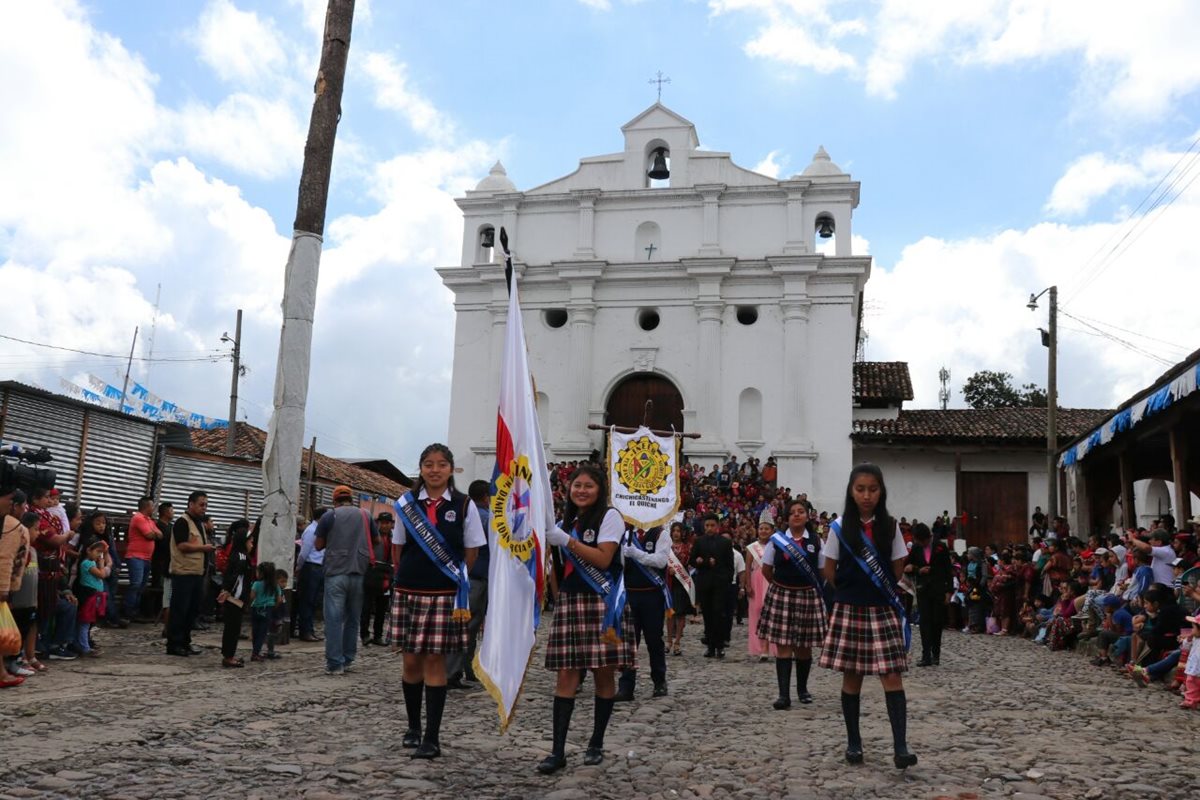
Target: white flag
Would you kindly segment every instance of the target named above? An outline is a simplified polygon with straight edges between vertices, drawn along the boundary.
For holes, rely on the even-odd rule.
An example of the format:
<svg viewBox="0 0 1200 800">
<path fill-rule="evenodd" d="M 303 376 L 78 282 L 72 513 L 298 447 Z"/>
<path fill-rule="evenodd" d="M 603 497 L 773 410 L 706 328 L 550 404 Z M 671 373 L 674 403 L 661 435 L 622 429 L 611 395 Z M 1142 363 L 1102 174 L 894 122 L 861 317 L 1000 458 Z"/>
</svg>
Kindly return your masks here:
<svg viewBox="0 0 1200 800">
<path fill-rule="evenodd" d="M 475 673 L 497 703 L 502 732 L 510 724 L 534 647 L 544 587 L 545 532 L 554 524 L 554 509 L 539 426 L 520 309 L 516 275 L 512 274 L 498 409 L 495 468 L 491 504 L 492 518 L 488 534 L 490 550 L 487 621 L 474 663 Z"/>
</svg>

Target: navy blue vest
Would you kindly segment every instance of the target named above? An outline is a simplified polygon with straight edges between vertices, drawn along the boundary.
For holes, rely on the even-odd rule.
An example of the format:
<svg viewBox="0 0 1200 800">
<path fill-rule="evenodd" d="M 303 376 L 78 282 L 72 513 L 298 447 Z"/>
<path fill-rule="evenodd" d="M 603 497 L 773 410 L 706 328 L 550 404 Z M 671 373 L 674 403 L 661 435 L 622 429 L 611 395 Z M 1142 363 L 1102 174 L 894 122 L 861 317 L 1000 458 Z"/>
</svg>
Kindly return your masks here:
<svg viewBox="0 0 1200 800">
<path fill-rule="evenodd" d="M 657 589 L 643 573 L 639 565 L 630 564 L 625 575 L 626 587 L 628 591 Z M 648 554 L 652 554 L 656 552 L 663 529 L 659 526 L 648 530 L 644 535 L 643 546 Z M 661 578 L 663 571 L 649 567 L 645 567 L 653 572 L 657 572 Z M 631 534 L 637 537 L 637 530 Z M 669 546 L 669 540 L 662 545 Z"/>
<path fill-rule="evenodd" d="M 858 606 L 887 606 L 888 602 L 861 567 L 851 553 L 849 553 L 839 540 L 839 557 L 835 574 L 835 587 L 834 602 Z M 890 526 L 886 528 L 887 534 L 881 537 L 878 532 L 873 540 L 880 558 L 880 563 L 888 579 L 896 586 L 891 556 L 895 522 L 889 519 Z M 837 535 L 830 530 L 829 536 Z"/>
<path fill-rule="evenodd" d="M 396 577 L 396 587 L 402 590 L 414 590 L 420 592 L 439 592 L 454 593 L 458 586 L 442 572 L 439 566 L 429 559 L 419 543 L 414 541 L 411 532 L 406 530 L 406 542 L 402 549 Z M 452 489 L 451 499 L 439 505 L 437 527 L 457 562 L 464 558 L 464 537 L 468 497 Z M 415 500 L 416 506 L 425 515 L 427 507 L 425 501 Z M 396 524 L 404 524 L 401 519 Z"/>
<path fill-rule="evenodd" d="M 807 587 L 812 586 L 816 588 L 788 553 L 768 539 L 768 545 L 775 548 L 773 570 L 773 581 L 788 587 Z M 806 531 L 804 537 L 797 545 L 805 554 L 814 575 L 820 575 L 819 564 L 820 540 Z M 790 532 L 785 531 L 782 535 L 790 537 Z"/>
<path fill-rule="evenodd" d="M 560 591 L 566 593 L 575 593 L 596 594 L 576 569 L 572 569 L 560 585 Z M 596 547 L 598 543 L 599 533 L 598 529 L 579 530 L 579 523 L 576 522 L 576 534 L 589 546 Z M 621 577 L 622 569 L 619 548 L 610 563 L 607 573 L 614 583 Z M 570 557 L 566 553 L 564 547 L 563 564 L 570 564 Z M 609 508 L 600 518 L 601 525 L 605 516 L 613 510 Z M 630 570 L 631 574 L 636 570 Z"/>
</svg>

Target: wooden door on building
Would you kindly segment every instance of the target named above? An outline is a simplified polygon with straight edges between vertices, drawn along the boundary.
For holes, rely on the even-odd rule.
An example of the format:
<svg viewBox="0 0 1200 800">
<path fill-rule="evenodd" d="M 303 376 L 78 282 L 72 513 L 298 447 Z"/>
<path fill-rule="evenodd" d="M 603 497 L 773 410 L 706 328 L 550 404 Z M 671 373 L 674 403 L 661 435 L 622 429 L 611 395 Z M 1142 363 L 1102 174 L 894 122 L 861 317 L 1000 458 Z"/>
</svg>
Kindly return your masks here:
<svg viewBox="0 0 1200 800">
<path fill-rule="evenodd" d="M 1028 541 L 1028 474 L 1024 472 L 962 472 L 960 476 L 960 509 L 967 514 L 966 540 L 968 545 L 981 547 L 989 543 L 1015 543 Z"/>
<path fill-rule="evenodd" d="M 613 391 L 606 406 L 606 424 L 621 427 L 639 428 L 645 418 L 650 429 L 669 431 L 673 425 L 676 432 L 684 432 L 683 401 L 680 391 L 670 380 L 654 373 L 636 373 L 623 380 Z M 646 417 L 645 404 L 648 399 L 653 403 L 650 413 Z"/>
</svg>

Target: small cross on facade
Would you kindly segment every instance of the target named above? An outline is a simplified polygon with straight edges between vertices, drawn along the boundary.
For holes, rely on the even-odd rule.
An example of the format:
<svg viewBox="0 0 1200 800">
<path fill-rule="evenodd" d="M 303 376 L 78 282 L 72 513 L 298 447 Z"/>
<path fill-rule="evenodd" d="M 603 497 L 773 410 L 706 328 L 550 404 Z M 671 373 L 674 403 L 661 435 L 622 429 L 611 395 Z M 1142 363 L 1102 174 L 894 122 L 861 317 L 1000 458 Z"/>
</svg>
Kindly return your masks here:
<svg viewBox="0 0 1200 800">
<path fill-rule="evenodd" d="M 647 260 L 652 260 L 653 252 L 657 249 L 653 243 L 651 243 L 644 249 L 648 254 Z"/>
<path fill-rule="evenodd" d="M 655 78 L 648 81 L 648 83 L 657 85 L 657 101 L 661 102 L 662 85 L 671 83 L 671 79 L 669 77 L 665 77 L 661 71 L 658 71 Z"/>
</svg>

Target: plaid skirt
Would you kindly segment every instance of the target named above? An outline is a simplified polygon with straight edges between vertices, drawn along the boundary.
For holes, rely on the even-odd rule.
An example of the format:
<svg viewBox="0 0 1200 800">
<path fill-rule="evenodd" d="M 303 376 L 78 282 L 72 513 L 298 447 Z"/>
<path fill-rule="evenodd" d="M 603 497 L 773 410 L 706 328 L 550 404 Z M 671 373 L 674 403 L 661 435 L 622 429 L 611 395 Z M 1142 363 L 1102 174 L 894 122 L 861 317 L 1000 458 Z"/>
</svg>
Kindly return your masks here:
<svg viewBox="0 0 1200 800">
<path fill-rule="evenodd" d="M 462 652 L 468 648 L 467 622 L 453 619 L 452 613 L 455 599 L 453 594 L 425 594 L 410 592 L 397 588 L 393 593 L 390 612 L 389 633 L 390 640 L 402 653 L 417 654 L 440 654 Z"/>
<path fill-rule="evenodd" d="M 819 661 L 819 666 L 837 671 L 869 675 L 878 675 L 907 672 L 908 668 L 907 653 L 904 646 L 903 625 L 897 613 L 888 606 L 863 606 L 835 603 L 831 617 L 828 631 Z"/>
<path fill-rule="evenodd" d="M 635 652 L 632 616 L 628 604 L 623 611 L 621 644 L 613 645 L 602 640 L 605 607 L 603 599 L 595 593 L 561 593 L 557 600 L 546 649 L 545 668 L 555 671 L 566 669 L 594 669 L 604 667 L 632 667 L 635 663 Z"/>
<path fill-rule="evenodd" d="M 794 588 L 771 583 L 767 588 L 756 631 L 758 638 L 783 647 L 821 647 L 825 638 L 827 626 L 825 610 L 822 598 L 814 587 Z"/>
</svg>

